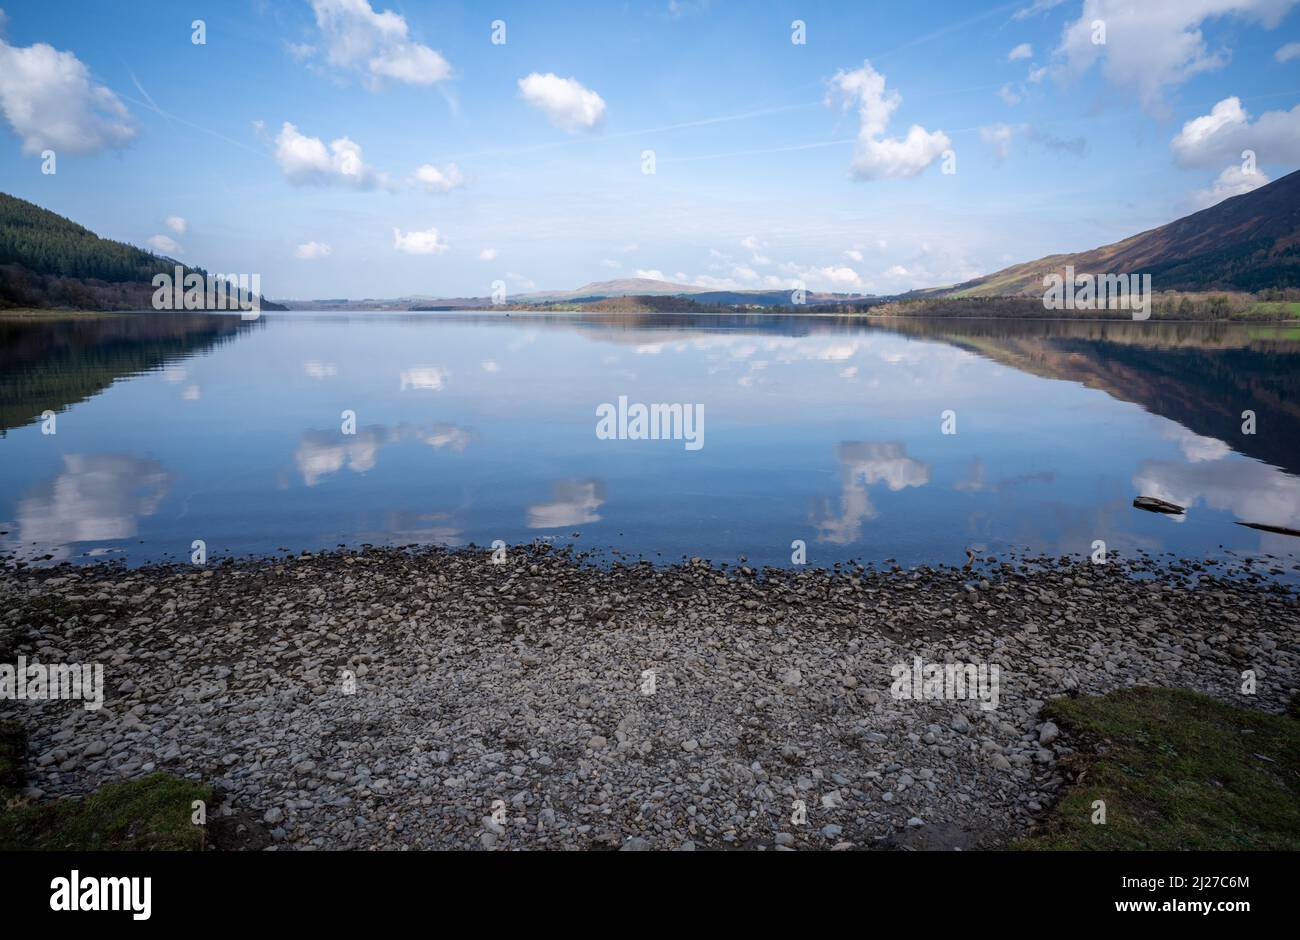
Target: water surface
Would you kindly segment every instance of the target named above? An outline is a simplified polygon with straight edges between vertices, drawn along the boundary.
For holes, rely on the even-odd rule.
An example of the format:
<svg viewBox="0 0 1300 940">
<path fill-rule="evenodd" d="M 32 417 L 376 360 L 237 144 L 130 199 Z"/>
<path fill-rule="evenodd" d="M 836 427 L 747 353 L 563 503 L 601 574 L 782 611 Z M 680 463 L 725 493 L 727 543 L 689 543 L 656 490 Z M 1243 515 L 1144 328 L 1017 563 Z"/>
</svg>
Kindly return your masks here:
<svg viewBox="0 0 1300 940">
<path fill-rule="evenodd" d="M 489 314 L 265 314 L 257 321 L 189 314 L 0 322 L 0 548 L 27 560 L 121 558 L 132 564 L 188 557 L 193 540 L 204 539 L 210 556 L 324 549 L 341 544 L 508 544 L 544 539 L 668 562 L 687 556 L 788 566 L 794 540 L 805 542 L 807 562 L 962 563 L 966 550 L 1091 555 L 1096 541 L 1125 554 L 1170 552 L 1187 557 L 1273 555 L 1291 570 L 1300 539 L 1243 528 L 1240 520 L 1300 529 L 1300 333 L 1295 327 L 1064 321 L 870 321 L 839 317 Z M 682 440 L 602 440 L 596 435 L 597 407 L 619 400 L 704 406 L 704 447 L 690 451 Z M 1189 507 L 1185 517 L 1156 516 L 1131 508 L 1136 495 L 1155 496 Z M 45 410 L 56 412 L 55 434 L 42 433 Z M 1255 412 L 1255 433 L 1242 433 L 1244 411 Z M 355 413 L 355 433 L 344 433 L 344 412 Z"/>
</svg>

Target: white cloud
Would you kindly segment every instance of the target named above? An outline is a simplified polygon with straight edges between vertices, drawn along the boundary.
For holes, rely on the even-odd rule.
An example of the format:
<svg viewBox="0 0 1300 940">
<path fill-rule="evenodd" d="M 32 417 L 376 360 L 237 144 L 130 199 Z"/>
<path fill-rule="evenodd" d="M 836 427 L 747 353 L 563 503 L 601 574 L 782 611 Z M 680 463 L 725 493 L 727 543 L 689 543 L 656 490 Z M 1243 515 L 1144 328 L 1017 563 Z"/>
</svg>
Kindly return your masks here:
<svg viewBox="0 0 1300 940">
<path fill-rule="evenodd" d="M 1079 18 L 1066 26 L 1056 53 L 1065 62 L 1067 75 L 1078 76 L 1098 63 L 1107 81 L 1120 90 L 1136 93 L 1145 110 L 1162 116 L 1165 111 L 1164 92 L 1200 73 L 1223 67 L 1230 55 L 1227 49 L 1210 51 L 1200 28 L 1211 18 L 1235 16 L 1262 23 L 1267 28 L 1275 27 L 1285 13 L 1300 0 L 1181 0 L 1164 3 L 1146 2 L 1136 3 L 1131 0 L 1085 0 Z M 1093 21 L 1105 22 L 1105 44 L 1093 43 Z"/>
<path fill-rule="evenodd" d="M 765 256 L 762 251 L 765 246 L 757 237 L 750 235 L 741 240 L 740 244 L 750 252 L 752 263 L 760 265 L 766 265 L 771 264 L 771 258 Z"/>
<path fill-rule="evenodd" d="M 327 61 L 333 66 L 362 73 L 370 90 L 378 90 L 386 79 L 413 85 L 430 85 L 451 77 L 451 66 L 439 52 L 410 39 L 408 26 L 404 17 L 392 11 L 376 12 L 367 0 L 311 0 L 316 20 L 325 44 Z"/>
<path fill-rule="evenodd" d="M 297 62 L 301 63 L 313 57 L 316 53 L 316 47 L 310 44 L 304 44 L 289 42 L 285 42 L 285 48 L 288 54 Z"/>
<path fill-rule="evenodd" d="M 525 101 L 543 111 L 553 125 L 570 132 L 597 127 L 603 120 L 607 104 L 597 93 L 588 89 L 572 78 L 563 79 L 552 73 L 533 73 L 518 81 L 518 86 Z"/>
<path fill-rule="evenodd" d="M 600 263 L 605 267 L 611 269 L 618 269 L 622 267 L 622 263 L 620 261 L 612 259 L 605 259 Z"/>
<path fill-rule="evenodd" d="M 1291 42 L 1284 45 L 1277 50 L 1274 57 L 1277 62 L 1284 63 L 1300 58 L 1300 42 Z"/>
<path fill-rule="evenodd" d="M 176 216 L 170 216 L 165 219 L 165 225 L 175 233 L 182 236 L 186 235 L 188 228 L 188 221 L 182 217 Z"/>
<path fill-rule="evenodd" d="M 1170 145 L 1179 164 L 1186 166 L 1216 166 L 1232 160 L 1241 160 L 1243 150 L 1254 150 L 1258 162 L 1292 165 L 1300 161 L 1300 104 L 1289 111 L 1266 112 L 1253 122 L 1237 97 L 1233 96 L 1216 103 L 1208 114 L 1187 121 Z"/>
<path fill-rule="evenodd" d="M 635 277 L 653 280 L 664 281 L 668 280 L 664 273 L 656 269 L 637 269 L 635 273 Z"/>
<path fill-rule="evenodd" d="M 337 376 L 338 372 L 336 364 L 314 360 L 310 360 L 303 363 L 304 373 L 311 378 L 320 379 L 331 378 Z"/>
<path fill-rule="evenodd" d="M 457 452 L 463 452 L 470 442 L 475 438 L 472 431 L 458 426 L 446 423 L 440 423 L 432 426 L 429 432 L 415 431 L 415 436 L 424 443 L 437 449 L 448 447 Z"/>
<path fill-rule="evenodd" d="M 1247 172 L 1238 164 L 1233 164 L 1224 169 L 1209 188 L 1198 190 L 1191 195 L 1191 202 L 1198 208 L 1207 208 L 1233 196 L 1244 194 L 1269 183 L 1270 179 L 1263 171 L 1256 169 L 1252 172 Z"/>
<path fill-rule="evenodd" d="M 443 388 L 450 373 L 441 367 L 420 366 L 400 372 L 401 391 L 409 389 L 438 391 Z"/>
<path fill-rule="evenodd" d="M 844 250 L 844 255 L 855 262 L 861 263 L 864 259 L 864 255 L 860 250 L 854 249 L 850 249 L 845 251 Z"/>
<path fill-rule="evenodd" d="M 838 266 L 831 265 L 822 267 L 809 269 L 808 274 L 810 283 L 829 284 L 831 290 L 843 292 L 847 289 L 859 289 L 862 285 L 862 280 L 859 274 L 851 268 L 842 265 Z"/>
<path fill-rule="evenodd" d="M 394 439 L 393 433 L 382 427 L 366 427 L 342 441 L 327 432 L 311 430 L 304 432 L 294 453 L 295 463 L 305 485 L 309 487 L 315 486 L 320 480 L 341 470 L 345 465 L 355 473 L 364 473 L 375 467 L 379 450 Z"/>
<path fill-rule="evenodd" d="M 527 512 L 527 528 L 565 528 L 599 521 L 601 517 L 596 511 L 606 499 L 603 481 L 568 479 L 552 484 L 552 501 L 530 505 Z"/>
<path fill-rule="evenodd" d="M 1013 15 L 1013 19 L 1018 20 L 1022 20 L 1054 8 L 1062 4 L 1065 0 L 1033 0 L 1030 6 L 1017 10 Z"/>
<path fill-rule="evenodd" d="M 950 146 L 950 140 L 942 131 L 930 132 L 913 123 L 905 138 L 884 138 L 892 113 L 901 105 L 901 98 L 896 91 L 885 92 L 885 77 L 873 69 L 869 62 L 864 61 L 862 68 L 852 71 L 841 71 L 832 79 L 828 103 L 839 97 L 845 109 L 856 105 L 860 121 L 857 145 L 852 170 L 853 177 L 862 180 L 915 176 L 941 156 Z"/>
<path fill-rule="evenodd" d="M 11 46 L 0 37 L 0 108 L 13 130 L 23 140 L 22 153 L 33 156 L 48 148 L 60 153 L 85 153 L 124 147 L 137 133 L 127 109 L 110 89 L 93 81 L 86 65 L 70 52 L 60 52 L 44 42 L 25 47 Z"/>
<path fill-rule="evenodd" d="M 481 361 L 481 368 L 485 371 L 491 373 L 495 373 L 499 372 L 499 366 L 497 362 L 489 359 Z"/>
<path fill-rule="evenodd" d="M 332 252 L 332 248 L 329 244 L 312 241 L 297 246 L 295 250 L 295 257 L 302 260 L 315 260 L 329 256 Z"/>
<path fill-rule="evenodd" d="M 481 250 L 479 254 L 479 260 L 484 261 L 491 261 L 496 259 L 498 252 L 495 248 L 488 247 Z"/>
<path fill-rule="evenodd" d="M 451 163 L 441 168 L 428 163 L 419 167 L 415 172 L 413 180 L 414 184 L 421 186 L 428 192 L 446 193 L 465 185 L 465 178 L 455 163 Z"/>
<path fill-rule="evenodd" d="M 1027 59 L 1031 58 L 1033 54 L 1032 44 L 1026 42 L 1016 46 L 1008 53 L 1007 60 L 1012 61 Z"/>
<path fill-rule="evenodd" d="M 327 148 L 321 139 L 304 135 L 291 122 L 285 122 L 276 141 L 275 158 L 287 180 L 296 185 L 311 183 L 330 184 L 340 182 L 358 189 L 372 188 L 379 179 L 374 171 L 365 164 L 360 146 L 345 137 L 332 141 Z"/>
<path fill-rule="evenodd" d="M 159 234 L 152 236 L 147 240 L 147 244 L 156 251 L 169 256 L 174 256 L 183 253 L 183 248 L 178 243 L 168 236 Z"/>
<path fill-rule="evenodd" d="M 1192 463 L 1198 463 L 1224 459 L 1232 453 L 1231 447 L 1222 441 L 1196 434 L 1178 425 L 1173 425 L 1165 429 L 1163 437 L 1177 442 L 1185 458 Z"/>
<path fill-rule="evenodd" d="M 446 242 L 442 240 L 437 229 L 433 228 L 423 231 L 414 231 L 404 234 L 394 226 L 394 247 L 399 251 L 414 255 L 423 255 L 440 254 L 448 250 L 449 246 Z"/>
<path fill-rule="evenodd" d="M 173 483 L 173 477 L 156 461 L 115 454 L 64 454 L 62 472 L 40 484 L 16 504 L 19 543 L 34 543 L 45 548 L 83 541 L 101 541 L 131 538 L 138 533 L 138 517 L 154 515 Z"/>
<path fill-rule="evenodd" d="M 827 505 L 816 522 L 819 532 L 819 540 L 839 544 L 850 543 L 861 539 L 863 522 L 879 516 L 869 496 L 870 487 L 883 482 L 890 491 L 897 492 L 910 487 L 922 487 L 930 483 L 931 469 L 928 464 L 907 456 L 905 445 L 895 442 L 844 442 L 836 447 L 836 456 L 840 466 L 840 513 L 832 513 Z"/>
<path fill-rule="evenodd" d="M 999 95 L 1003 102 L 1009 106 L 1013 106 L 1019 103 L 1022 99 L 1021 94 L 1010 84 L 1004 84 L 999 90 Z"/>
<path fill-rule="evenodd" d="M 855 270 L 845 265 L 804 265 L 788 262 L 780 265 L 780 270 L 787 276 L 783 278 L 772 276 L 763 279 L 762 286 L 772 289 L 793 289 L 802 284 L 806 289 L 814 291 L 827 291 L 841 293 L 862 291 L 869 286 Z M 757 285 L 749 284 L 743 286 L 750 287 Z"/>
<path fill-rule="evenodd" d="M 1294 527 L 1300 523 L 1300 480 L 1263 463 L 1245 460 L 1209 459 L 1192 462 L 1150 460 L 1142 463 L 1133 477 L 1134 490 L 1190 508 L 1202 502 L 1208 507 L 1233 513 L 1240 520 Z"/>
<path fill-rule="evenodd" d="M 999 160 L 1006 159 L 1014 133 L 1013 128 L 1003 122 L 979 128 L 981 141 L 992 149 Z"/>
</svg>

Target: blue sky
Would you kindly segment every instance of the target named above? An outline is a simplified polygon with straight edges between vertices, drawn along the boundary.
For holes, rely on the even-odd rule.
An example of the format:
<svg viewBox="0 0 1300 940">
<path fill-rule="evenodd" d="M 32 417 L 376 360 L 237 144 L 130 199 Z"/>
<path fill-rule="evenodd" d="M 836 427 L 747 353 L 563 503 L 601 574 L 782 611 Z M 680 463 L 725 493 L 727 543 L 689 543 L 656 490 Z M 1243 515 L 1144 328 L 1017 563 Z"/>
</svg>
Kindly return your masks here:
<svg viewBox="0 0 1300 940">
<path fill-rule="evenodd" d="M 731 289 L 788 286 L 884 293 L 956 281 L 1030 258 L 1114 241 L 1285 174 L 1300 164 L 1300 0 L 1021 0 L 1011 4 L 695 0 L 629 3 L 393 2 L 358 0 L 86 3 L 0 0 L 0 188 L 64 214 L 106 236 L 158 249 L 214 271 L 259 273 L 270 298 L 487 295 L 499 279 L 514 293 L 642 274 Z M 207 43 L 193 44 L 191 22 L 202 18 Z M 791 42 L 793 21 L 806 23 L 806 44 Z M 57 173 L 41 173 L 46 149 L 56 153 Z M 493 44 L 493 20 L 505 21 L 505 43 Z M 654 151 L 654 173 L 642 172 L 646 150 Z"/>
</svg>

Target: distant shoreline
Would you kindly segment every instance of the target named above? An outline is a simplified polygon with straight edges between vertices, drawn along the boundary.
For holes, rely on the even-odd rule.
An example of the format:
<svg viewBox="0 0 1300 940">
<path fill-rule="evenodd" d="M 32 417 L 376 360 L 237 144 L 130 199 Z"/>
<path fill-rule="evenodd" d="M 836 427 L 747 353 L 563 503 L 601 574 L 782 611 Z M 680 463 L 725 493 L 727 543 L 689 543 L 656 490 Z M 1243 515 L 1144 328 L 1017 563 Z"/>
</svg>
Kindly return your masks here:
<svg viewBox="0 0 1300 940">
<path fill-rule="evenodd" d="M 660 315 L 714 317 L 770 316 L 775 317 L 846 319 L 869 321 L 915 321 L 1048 322 L 1163 324 L 1284 325 L 1300 325 L 1300 314 L 1287 317 L 1267 317 L 1260 315 L 1247 315 L 1217 319 L 1152 316 L 1144 321 L 1128 317 L 1064 316 L 1014 316 L 939 314 L 894 315 L 836 311 L 798 310 L 791 308 L 767 308 L 759 310 L 707 311 L 685 309 L 643 310 L 596 310 L 579 307 L 558 309 L 528 308 L 469 308 L 401 309 L 320 307 L 294 307 L 283 310 L 262 310 L 263 317 L 279 314 L 361 314 L 406 316 L 447 314 L 536 315 Z M 37 320 L 173 314 L 228 316 L 238 312 L 212 310 L 177 311 L 135 310 L 89 310 L 69 308 L 0 308 L 0 319 Z"/>
</svg>

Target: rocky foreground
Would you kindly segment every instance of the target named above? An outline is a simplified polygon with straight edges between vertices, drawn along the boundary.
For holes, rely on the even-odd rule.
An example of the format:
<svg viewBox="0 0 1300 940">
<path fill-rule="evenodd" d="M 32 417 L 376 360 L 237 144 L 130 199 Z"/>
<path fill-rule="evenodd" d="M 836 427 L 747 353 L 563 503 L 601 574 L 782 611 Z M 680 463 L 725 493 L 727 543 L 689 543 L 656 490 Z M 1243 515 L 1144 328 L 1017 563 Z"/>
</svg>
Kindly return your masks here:
<svg viewBox="0 0 1300 940">
<path fill-rule="evenodd" d="M 211 566 L 57 568 L 0 573 L 0 662 L 103 663 L 106 704 L 94 712 L 73 701 L 0 701 L 0 717 L 16 717 L 29 737 L 28 799 L 39 801 L 91 792 L 103 783 L 164 770 L 210 783 L 223 802 L 210 810 L 228 848 L 831 848 L 995 846 L 1027 831 L 1064 784 L 1058 764 L 1072 746 L 1038 711 L 1049 697 L 1142 685 L 1187 687 L 1240 706 L 1282 712 L 1300 684 L 1300 609 L 1295 592 L 1258 577 L 1228 578 L 1201 564 L 991 563 L 960 569 L 789 571 L 718 568 L 699 561 L 676 567 L 582 565 L 563 552 L 519 547 L 497 566 L 488 552 L 380 549 Z M 898 699 L 890 668 L 916 659 L 999 666 L 998 702 Z M 1241 694 L 1244 670 L 1256 673 L 1256 695 Z"/>
</svg>

